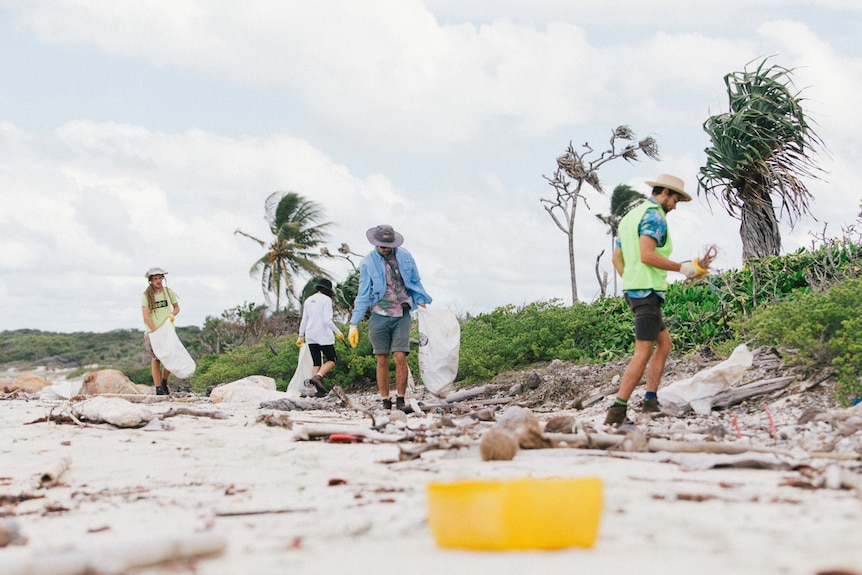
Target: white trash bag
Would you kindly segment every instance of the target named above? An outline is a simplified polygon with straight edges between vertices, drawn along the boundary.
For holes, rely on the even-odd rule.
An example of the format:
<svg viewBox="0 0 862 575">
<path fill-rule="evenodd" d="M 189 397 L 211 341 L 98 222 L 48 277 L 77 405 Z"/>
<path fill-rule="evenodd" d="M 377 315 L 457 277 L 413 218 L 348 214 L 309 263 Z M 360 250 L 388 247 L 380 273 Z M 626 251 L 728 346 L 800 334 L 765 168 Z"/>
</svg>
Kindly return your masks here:
<svg viewBox="0 0 862 575">
<path fill-rule="evenodd" d="M 435 309 L 419 307 L 418 312 L 419 340 L 418 362 L 422 381 L 430 392 L 438 397 L 444 397 L 448 394 L 457 375 L 459 361 L 460 339 L 460 324 L 453 311 L 446 309 Z"/>
<path fill-rule="evenodd" d="M 675 382 L 659 390 L 658 395 L 659 400 L 662 405 L 683 408 L 688 405 L 696 412 L 700 414 L 710 414 L 712 402 L 711 398 L 717 394 L 730 388 L 740 381 L 745 371 L 750 368 L 753 362 L 753 355 L 744 343 L 735 348 L 730 357 L 718 364 L 696 373 L 693 377 Z"/>
<path fill-rule="evenodd" d="M 196 366 L 194 361 L 178 337 L 172 321 L 166 320 L 162 326 L 149 334 L 150 343 L 155 355 L 170 372 L 180 379 L 187 379 L 194 373 Z"/>
<path fill-rule="evenodd" d="M 302 397 L 314 397 L 317 389 L 312 385 L 306 385 L 306 381 L 311 377 L 313 366 L 313 361 L 307 343 L 303 343 L 300 349 L 297 367 L 286 391 L 288 399 L 296 399 Z"/>
</svg>

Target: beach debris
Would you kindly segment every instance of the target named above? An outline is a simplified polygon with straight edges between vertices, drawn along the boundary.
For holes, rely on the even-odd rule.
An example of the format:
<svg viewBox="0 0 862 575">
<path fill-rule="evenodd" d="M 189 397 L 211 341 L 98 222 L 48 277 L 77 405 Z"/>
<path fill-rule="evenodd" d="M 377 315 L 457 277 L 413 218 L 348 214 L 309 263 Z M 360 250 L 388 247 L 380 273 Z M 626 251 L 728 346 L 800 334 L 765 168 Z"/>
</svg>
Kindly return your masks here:
<svg viewBox="0 0 862 575">
<path fill-rule="evenodd" d="M 152 537 L 139 537 L 133 540 L 92 548 L 47 552 L 34 549 L 28 554 L 8 555 L 0 554 L 0 573 L 7 575 L 25 575 L 37 573 L 41 575 L 89 575 L 95 573 L 124 573 L 133 569 L 171 563 L 171 562 L 221 554 L 226 546 L 227 540 L 224 536 L 213 533 L 197 533 L 185 535 Z"/>
<path fill-rule="evenodd" d="M 262 423 L 272 427 L 283 427 L 289 429 L 293 427 L 293 422 L 287 413 L 265 413 L 257 417 L 256 423 Z"/>
<path fill-rule="evenodd" d="M 70 415 L 82 422 L 98 424 L 105 423 L 122 428 L 134 428 L 143 426 L 156 416 L 147 406 L 135 404 L 120 398 L 97 396 L 80 402 L 68 403 Z"/>
<path fill-rule="evenodd" d="M 393 443 L 412 438 L 412 433 L 408 432 L 392 433 L 384 433 L 371 429 L 355 426 L 331 424 L 301 423 L 294 423 L 292 439 L 295 441 L 326 438 L 334 434 L 344 434 L 360 436 L 367 441 L 383 443 Z"/>
<path fill-rule="evenodd" d="M 29 539 L 23 535 L 19 524 L 15 518 L 5 518 L 0 524 L 0 547 L 5 547 L 9 545 L 25 545 Z"/>
<path fill-rule="evenodd" d="M 183 415 L 216 419 L 227 419 L 228 415 L 223 412 L 216 410 L 202 410 L 185 407 L 172 407 L 160 415 L 161 419 Z"/>
<path fill-rule="evenodd" d="M 64 472 L 68 469 L 71 464 L 71 459 L 68 457 L 62 457 L 52 462 L 43 472 L 39 473 L 36 488 L 48 488 L 56 485 Z"/>
</svg>

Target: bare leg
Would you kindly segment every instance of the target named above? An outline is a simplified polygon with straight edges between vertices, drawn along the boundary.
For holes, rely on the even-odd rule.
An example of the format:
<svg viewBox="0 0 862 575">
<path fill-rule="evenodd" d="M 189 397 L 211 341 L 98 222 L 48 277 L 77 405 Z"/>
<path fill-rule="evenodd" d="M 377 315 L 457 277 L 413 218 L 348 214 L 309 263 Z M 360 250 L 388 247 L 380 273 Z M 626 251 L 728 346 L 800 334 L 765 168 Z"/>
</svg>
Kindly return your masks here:
<svg viewBox="0 0 862 575">
<path fill-rule="evenodd" d="M 151 359 L 151 373 L 155 387 L 161 387 L 161 365 L 160 361 L 156 359 Z"/>
<path fill-rule="evenodd" d="M 660 332 L 656 345 L 655 350 L 647 366 L 647 374 L 646 391 L 651 392 L 657 392 L 662 377 L 665 364 L 671 350 L 672 345 L 668 330 L 665 329 Z"/>
<path fill-rule="evenodd" d="M 380 395 L 385 399 L 389 399 L 390 387 L 390 381 L 389 368 L 390 354 L 378 354 L 377 359 L 376 376 Z"/>
<path fill-rule="evenodd" d="M 653 353 L 653 346 L 655 342 L 643 340 L 636 340 L 634 354 L 622 376 L 619 390 L 617 396 L 621 399 L 628 400 L 637 384 L 640 380 Z M 661 362 L 662 369 L 667 355 L 665 355 Z"/>
<path fill-rule="evenodd" d="M 395 369 L 396 391 L 398 396 L 403 397 L 405 396 L 407 388 L 408 372 L 408 366 L 405 352 L 393 352 L 393 356 L 395 363 Z"/>
<path fill-rule="evenodd" d="M 335 366 L 335 362 L 331 361 L 327 361 L 320 367 L 318 372 L 313 371 L 313 375 L 320 374 L 320 376 L 323 376 L 331 370 Z"/>
</svg>

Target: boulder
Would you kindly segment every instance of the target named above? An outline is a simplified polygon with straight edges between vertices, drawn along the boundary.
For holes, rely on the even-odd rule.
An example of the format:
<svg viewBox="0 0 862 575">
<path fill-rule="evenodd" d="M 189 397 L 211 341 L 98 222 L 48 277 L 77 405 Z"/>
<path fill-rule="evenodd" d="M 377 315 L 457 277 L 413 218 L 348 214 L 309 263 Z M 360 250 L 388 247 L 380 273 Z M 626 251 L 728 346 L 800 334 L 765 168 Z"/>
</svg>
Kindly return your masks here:
<svg viewBox="0 0 862 575">
<path fill-rule="evenodd" d="M 44 388 L 52 385 L 49 381 L 43 377 L 30 373 L 22 373 L 11 383 L 2 383 L 2 390 L 7 393 L 17 391 L 30 394 L 36 394 Z"/>
<path fill-rule="evenodd" d="M 120 370 L 107 369 L 90 372 L 84 378 L 80 393 L 84 395 L 115 394 L 140 394 L 145 393 L 124 374 Z"/>
<path fill-rule="evenodd" d="M 276 388 L 275 379 L 260 375 L 254 375 L 214 388 L 209 395 L 213 403 L 259 402 L 279 399 L 287 395 L 283 392 L 278 392 Z"/>
</svg>

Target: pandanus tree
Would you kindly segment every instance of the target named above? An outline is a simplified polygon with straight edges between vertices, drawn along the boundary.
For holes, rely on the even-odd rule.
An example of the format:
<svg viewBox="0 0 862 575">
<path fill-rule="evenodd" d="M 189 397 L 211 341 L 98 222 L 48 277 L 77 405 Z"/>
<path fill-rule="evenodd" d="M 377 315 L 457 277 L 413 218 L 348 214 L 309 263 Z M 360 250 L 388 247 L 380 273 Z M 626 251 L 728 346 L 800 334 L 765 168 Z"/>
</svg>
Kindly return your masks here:
<svg viewBox="0 0 862 575">
<path fill-rule="evenodd" d="M 820 171 L 813 161 L 813 154 L 823 146 L 802 108 L 803 100 L 793 86 L 792 70 L 776 65 L 768 65 L 766 57 L 751 71 L 747 65 L 743 72 L 728 73 L 724 78 L 729 99 L 729 112 L 709 117 L 703 126 L 713 145 L 705 150 L 707 158 L 698 175 L 699 189 L 709 198 L 718 198 L 730 216 L 740 220 L 740 235 L 743 247 L 743 260 L 779 254 L 781 246 L 779 219 L 785 213 L 791 225 L 801 216 L 809 212 L 809 204 L 812 198 L 803 180 L 806 176 L 817 178 Z"/>
<path fill-rule="evenodd" d="M 323 210 L 320 205 L 294 192 L 275 192 L 266 199 L 265 206 L 266 219 L 273 237 L 267 240 L 259 239 L 238 229 L 235 233 L 251 239 L 265 249 L 264 254 L 251 266 L 250 275 L 255 276 L 260 275 L 262 289 L 267 302 L 270 303 L 270 294 L 275 294 L 275 311 L 279 312 L 282 292 L 289 298 L 295 298 L 294 289 L 294 278 L 302 272 L 310 276 L 328 276 L 315 260 L 321 257 L 319 247 L 327 236 L 326 230 L 332 222 L 318 222 L 323 216 Z"/>
</svg>

